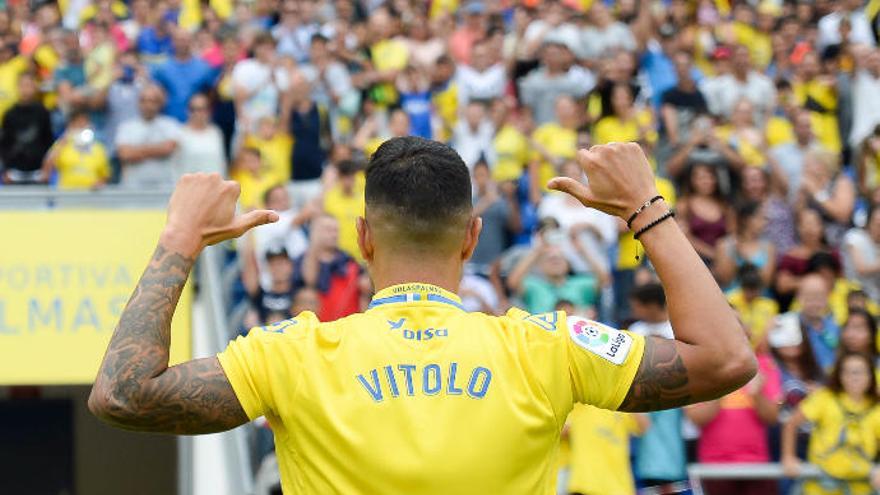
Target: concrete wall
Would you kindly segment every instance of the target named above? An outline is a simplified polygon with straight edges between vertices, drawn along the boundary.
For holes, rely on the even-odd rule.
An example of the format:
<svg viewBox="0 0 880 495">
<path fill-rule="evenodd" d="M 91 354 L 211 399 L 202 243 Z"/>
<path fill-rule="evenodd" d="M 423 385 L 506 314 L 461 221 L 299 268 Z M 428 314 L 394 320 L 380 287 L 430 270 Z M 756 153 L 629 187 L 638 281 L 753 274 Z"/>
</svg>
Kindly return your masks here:
<svg viewBox="0 0 880 495">
<path fill-rule="evenodd" d="M 98 421 L 86 408 L 89 386 L 71 387 L 42 387 L 38 394 L 45 398 L 69 399 L 73 402 L 74 470 L 76 495 L 173 495 L 177 493 L 177 439 L 171 436 L 126 432 L 112 428 Z M 0 394 L 0 400 L 9 394 L 7 390 Z M 0 448 L 14 448 L 14 446 L 0 444 Z"/>
</svg>

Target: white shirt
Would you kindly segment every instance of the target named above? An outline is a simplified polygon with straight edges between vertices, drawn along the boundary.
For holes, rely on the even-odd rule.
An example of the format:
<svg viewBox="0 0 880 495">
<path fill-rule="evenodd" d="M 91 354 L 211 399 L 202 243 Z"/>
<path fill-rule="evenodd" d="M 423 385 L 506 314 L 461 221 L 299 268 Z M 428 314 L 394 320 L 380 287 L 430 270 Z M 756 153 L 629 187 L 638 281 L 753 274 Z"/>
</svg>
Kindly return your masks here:
<svg viewBox="0 0 880 495">
<path fill-rule="evenodd" d="M 180 124 L 174 119 L 163 115 L 159 115 L 148 122 L 139 116 L 125 121 L 119 127 L 116 134 L 116 147 L 127 145 L 138 146 L 156 144 L 171 140 L 179 143 Z M 121 184 L 126 187 L 150 190 L 163 189 L 170 189 L 174 183 L 174 177 L 172 171 L 174 155 L 163 158 L 153 158 L 135 162 L 123 162 Z"/>
<path fill-rule="evenodd" d="M 494 156 L 490 156 L 494 153 L 493 141 L 494 133 L 494 127 L 490 121 L 486 120 L 480 123 L 477 129 L 473 130 L 463 118 L 460 118 L 456 124 L 451 142 L 452 147 L 461 157 L 470 170 L 483 155 L 490 164 L 494 161 Z"/>
<path fill-rule="evenodd" d="M 637 321 L 630 325 L 629 331 L 645 337 L 654 336 L 671 340 L 674 339 L 674 335 L 671 323 L 667 321 L 656 323 L 650 323 L 642 321 Z"/>
<path fill-rule="evenodd" d="M 857 281 L 872 300 L 876 301 L 880 300 L 880 273 L 864 276 L 858 275 L 856 271 L 854 261 L 851 254 L 851 251 L 859 252 L 863 261 L 869 264 L 877 263 L 880 258 L 880 245 L 874 242 L 866 230 L 862 229 L 852 229 L 845 234 L 843 241 L 844 248 L 843 253 L 843 267 L 846 278 Z"/>
<path fill-rule="evenodd" d="M 499 63 L 492 66 L 481 72 L 470 66 L 466 65 L 461 66 L 457 69 L 456 76 L 456 80 L 458 84 L 458 92 L 460 104 L 465 106 L 471 99 L 486 100 L 497 98 L 503 96 L 507 81 L 506 71 L 503 65 Z"/>
<path fill-rule="evenodd" d="M 256 227 L 251 232 L 254 243 L 254 252 L 258 268 L 260 286 L 267 291 L 272 288 L 272 280 L 266 260 L 267 251 L 283 246 L 292 260 L 304 254 L 309 244 L 301 227 L 291 225 L 298 212 L 294 210 L 287 210 L 279 213 L 279 218 L 277 222 Z"/>
<path fill-rule="evenodd" d="M 775 106 L 776 96 L 775 86 L 770 78 L 755 71 L 749 71 L 745 82 L 741 82 L 731 74 L 726 74 L 707 80 L 700 88 L 706 98 L 709 109 L 713 114 L 730 117 L 736 103 L 742 98 L 746 98 L 753 104 L 758 122 L 764 122 L 767 117 Z"/>
<path fill-rule="evenodd" d="M 543 197 L 538 209 L 538 218 L 553 217 L 559 224 L 561 229 L 565 234 L 561 247 L 573 270 L 578 273 L 588 273 L 592 271 L 588 263 L 571 242 L 569 234 L 572 228 L 579 224 L 588 224 L 594 227 L 602 235 L 598 239 L 593 235 L 585 233 L 580 237 L 581 243 L 587 251 L 591 253 L 594 259 L 602 263 L 607 267 L 610 261 L 606 250 L 617 241 L 617 224 L 615 218 L 598 210 L 591 208 L 584 208 L 580 203 L 572 204 L 567 201 L 568 196 L 563 193 L 551 193 Z"/>
<path fill-rule="evenodd" d="M 602 57 L 614 50 L 621 49 L 625 51 L 636 51 L 637 45 L 634 36 L 627 25 L 618 21 L 611 24 L 604 29 L 600 29 L 595 26 L 589 26 L 581 30 L 580 35 L 580 42 L 577 54 L 579 58 L 584 58 L 594 60 Z"/>
<path fill-rule="evenodd" d="M 849 138 L 849 142 L 852 147 L 858 147 L 864 139 L 870 135 L 876 125 L 880 123 L 880 85 L 880 78 L 873 76 L 868 70 L 860 70 L 855 73 L 852 85 L 852 94 L 853 110 L 852 127 Z"/>
<path fill-rule="evenodd" d="M 840 11 L 836 11 L 825 16 L 820 19 L 817 26 L 818 30 L 817 48 L 820 54 L 828 45 L 840 44 L 841 40 L 839 29 L 841 21 L 846 13 Z M 873 47 L 875 44 L 870 24 L 863 10 L 859 9 L 848 14 L 851 30 L 849 37 L 849 42 L 853 44 L 866 44 Z"/>
<path fill-rule="evenodd" d="M 499 302 L 498 297 L 491 283 L 486 279 L 480 276 L 471 274 L 465 274 L 462 278 L 460 285 L 459 294 L 465 293 L 462 297 L 462 304 L 467 312 L 477 312 L 484 311 L 483 303 L 484 301 L 492 312 L 499 313 Z M 477 296 L 468 294 L 466 292 L 473 292 Z"/>
<path fill-rule="evenodd" d="M 232 78 L 233 86 L 243 88 L 250 94 L 243 106 L 244 117 L 250 120 L 250 125 L 255 126 L 258 119 L 265 116 L 276 116 L 278 111 L 281 92 L 287 89 L 289 85 L 289 78 L 286 70 L 280 67 L 272 67 L 262 63 L 255 59 L 247 59 L 237 63 L 232 72 Z"/>
<path fill-rule="evenodd" d="M 188 126 L 182 126 L 178 138 L 178 145 L 174 165 L 175 180 L 179 179 L 184 173 L 205 172 L 216 172 L 226 177 L 227 165 L 222 134 L 218 127 L 210 123 L 204 130 L 197 130 Z"/>
</svg>

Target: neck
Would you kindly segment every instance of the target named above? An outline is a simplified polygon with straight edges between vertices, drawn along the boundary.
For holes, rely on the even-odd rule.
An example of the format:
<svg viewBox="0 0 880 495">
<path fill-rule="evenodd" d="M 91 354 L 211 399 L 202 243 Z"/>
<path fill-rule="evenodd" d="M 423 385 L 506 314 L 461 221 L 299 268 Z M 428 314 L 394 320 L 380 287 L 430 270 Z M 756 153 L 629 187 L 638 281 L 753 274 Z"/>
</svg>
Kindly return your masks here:
<svg viewBox="0 0 880 495">
<path fill-rule="evenodd" d="M 462 263 L 460 259 L 427 259 L 423 256 L 402 256 L 398 253 L 388 253 L 381 256 L 377 253 L 376 259 L 370 264 L 368 269 L 375 288 L 377 292 L 388 287 L 396 285 L 417 282 L 434 285 L 454 293 L 458 293 L 462 274 Z"/>
<path fill-rule="evenodd" d="M 817 251 L 821 248 L 821 242 L 818 240 L 808 240 L 810 239 L 802 241 L 803 246 L 808 250 L 812 252 Z"/>
<path fill-rule="evenodd" d="M 814 326 L 819 326 L 823 323 L 824 317 L 823 315 L 815 316 L 803 315 L 804 321 L 806 321 L 809 325 Z"/>
<path fill-rule="evenodd" d="M 283 292 L 287 291 L 290 287 L 289 280 L 273 280 L 272 285 L 272 292 Z"/>
<path fill-rule="evenodd" d="M 852 400 L 853 402 L 858 403 L 862 402 L 866 398 L 866 394 L 862 393 L 854 392 L 844 391 L 844 394 Z"/>
</svg>

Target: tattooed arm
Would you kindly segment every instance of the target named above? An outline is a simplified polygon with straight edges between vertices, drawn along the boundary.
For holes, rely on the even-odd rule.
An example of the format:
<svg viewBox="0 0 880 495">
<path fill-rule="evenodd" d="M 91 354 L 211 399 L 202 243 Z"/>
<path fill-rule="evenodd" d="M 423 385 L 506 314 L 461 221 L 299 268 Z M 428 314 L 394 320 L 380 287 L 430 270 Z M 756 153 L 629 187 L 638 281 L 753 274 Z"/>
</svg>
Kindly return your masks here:
<svg viewBox="0 0 880 495">
<path fill-rule="evenodd" d="M 712 276 L 676 223 L 670 219 L 658 224 L 639 237 L 665 289 L 675 340 L 646 338 L 644 354 L 631 387 L 619 409 L 632 412 L 658 410 L 717 398 L 746 384 L 756 373 L 756 361 L 743 329 Z M 648 199 L 657 195 L 652 172 L 645 156 L 638 145 L 622 142 L 579 151 L 577 159 L 589 178 L 589 186 L 566 177 L 553 179 L 550 186 L 573 195 L 584 204 L 617 216 L 625 220 Z M 668 208 L 663 201 L 656 201 L 635 217 L 632 229 L 638 231 L 667 212 Z"/>
<path fill-rule="evenodd" d="M 254 226 L 277 220 L 277 214 L 265 211 L 255 211 L 239 217 L 233 216 L 239 191 L 237 183 L 222 181 L 218 174 L 196 174 L 183 177 L 169 203 L 168 221 L 157 248 L 123 312 L 112 337 L 89 398 L 89 410 L 101 419 L 115 426 L 131 430 L 186 434 L 210 433 L 231 429 L 248 421 L 216 357 L 198 359 L 168 368 L 171 322 L 174 311 L 195 259 L 203 247 L 241 234 Z"/>
</svg>

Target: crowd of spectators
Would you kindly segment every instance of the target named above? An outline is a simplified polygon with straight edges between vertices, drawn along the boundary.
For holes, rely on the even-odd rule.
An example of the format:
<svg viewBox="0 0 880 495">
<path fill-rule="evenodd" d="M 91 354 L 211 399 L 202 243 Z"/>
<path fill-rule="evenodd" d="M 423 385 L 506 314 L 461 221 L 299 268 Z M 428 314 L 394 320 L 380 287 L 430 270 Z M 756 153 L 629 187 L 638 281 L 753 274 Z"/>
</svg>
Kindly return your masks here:
<svg viewBox="0 0 880 495">
<path fill-rule="evenodd" d="M 414 134 L 451 144 L 473 173 L 475 212 L 483 217 L 483 231 L 458 293 L 467 309 L 501 315 L 513 304 L 535 313 L 561 309 L 645 334 L 673 337 L 662 291 L 638 242 L 620 221 L 545 188 L 555 174 L 586 180 L 574 160 L 576 149 L 610 142 L 637 141 L 656 169 L 657 189 L 677 211 L 677 219 L 738 313 L 759 356 L 760 374 L 749 385 L 716 402 L 637 417 L 586 410 L 571 416 L 571 481 L 560 492 L 627 493 L 632 487 L 595 488 L 600 465 L 618 481 L 628 469 L 627 435 L 642 434 L 632 465 L 639 485 L 674 487 L 685 478 L 684 462 L 763 462 L 782 459 L 790 475 L 798 470 L 797 456 L 820 465 L 828 478 L 804 487 L 808 493 L 864 493 L 880 437 L 876 403 L 877 324 L 880 283 L 880 1 L 842 0 L 619 0 L 387 0 L 0 0 L 0 189 L 36 183 L 66 189 L 168 190 L 183 172 L 216 171 L 241 183 L 240 207 L 278 210 L 282 221 L 259 228 L 236 244 L 234 259 L 241 271 L 242 328 L 271 323 L 310 309 L 326 322 L 365 308 L 373 291 L 357 247 L 355 218 L 363 213 L 364 165 L 384 139 Z M 718 481 L 706 486 L 708 493 L 785 493 L 791 483 Z M 601 440 L 606 449 L 583 448 Z"/>
</svg>

